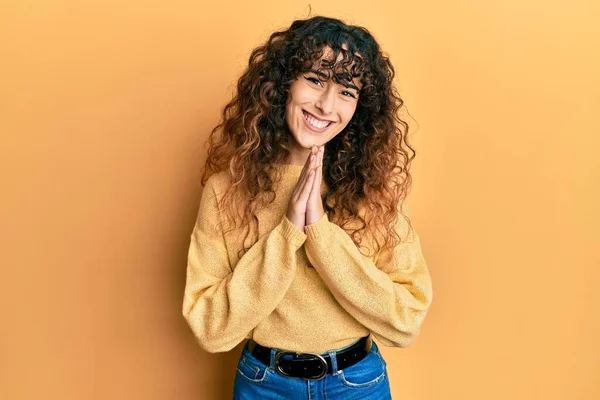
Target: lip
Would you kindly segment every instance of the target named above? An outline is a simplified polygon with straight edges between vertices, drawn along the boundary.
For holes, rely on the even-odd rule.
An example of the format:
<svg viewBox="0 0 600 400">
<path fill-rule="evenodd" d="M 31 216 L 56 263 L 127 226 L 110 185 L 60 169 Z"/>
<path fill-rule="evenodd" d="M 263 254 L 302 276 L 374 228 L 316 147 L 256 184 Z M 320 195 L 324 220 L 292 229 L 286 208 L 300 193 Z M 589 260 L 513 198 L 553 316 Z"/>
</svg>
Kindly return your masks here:
<svg viewBox="0 0 600 400">
<path fill-rule="evenodd" d="M 322 133 L 329 129 L 335 122 L 326 120 L 323 120 L 316 117 L 312 114 L 302 109 L 303 113 L 303 120 L 306 126 L 311 130 L 318 133 Z M 311 125 L 307 120 L 304 115 L 304 113 L 308 114 L 312 117 L 320 121 L 327 121 L 331 123 L 327 126 L 323 128 L 317 128 Z"/>
</svg>

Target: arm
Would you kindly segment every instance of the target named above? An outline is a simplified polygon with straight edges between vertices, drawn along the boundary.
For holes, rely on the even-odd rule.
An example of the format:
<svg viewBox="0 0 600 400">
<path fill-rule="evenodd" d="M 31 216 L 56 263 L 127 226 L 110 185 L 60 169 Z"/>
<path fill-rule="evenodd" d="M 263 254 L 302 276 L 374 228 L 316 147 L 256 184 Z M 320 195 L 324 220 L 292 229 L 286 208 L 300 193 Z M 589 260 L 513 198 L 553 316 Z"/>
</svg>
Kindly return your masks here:
<svg viewBox="0 0 600 400">
<path fill-rule="evenodd" d="M 306 235 L 294 225 L 284 216 L 273 230 L 259 239 L 242 257 L 232 269 L 221 228 L 217 226 L 220 221 L 216 195 L 209 179 L 202 193 L 197 220 L 191 236 L 191 242 L 188 255 L 187 276 L 183 304 L 183 314 L 202 348 L 209 352 L 222 352 L 230 350 L 246 338 L 254 327 L 273 311 L 285 295 L 295 275 L 297 252 L 305 241 Z"/>
<path fill-rule="evenodd" d="M 415 233 L 405 238 L 402 231 L 407 231 L 399 225 L 407 222 L 400 216 L 396 228 L 397 232 L 404 241 L 392 249 L 382 250 L 375 264 L 371 259 L 362 255 L 348 234 L 337 225 L 329 221 L 326 213 L 317 222 L 306 226 L 307 239 L 305 245 L 308 259 L 320 275 L 342 307 L 358 321 L 371 331 L 376 339 L 380 340 L 385 346 L 407 347 L 416 339 L 432 299 L 432 283 L 421 248 L 418 235 Z"/>
</svg>

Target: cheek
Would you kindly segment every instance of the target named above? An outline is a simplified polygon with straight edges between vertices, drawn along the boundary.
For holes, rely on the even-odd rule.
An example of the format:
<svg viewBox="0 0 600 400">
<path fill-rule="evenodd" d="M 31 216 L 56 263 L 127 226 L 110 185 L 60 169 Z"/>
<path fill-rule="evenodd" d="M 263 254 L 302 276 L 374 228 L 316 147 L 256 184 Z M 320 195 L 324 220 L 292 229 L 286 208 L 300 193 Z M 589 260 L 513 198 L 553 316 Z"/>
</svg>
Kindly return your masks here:
<svg viewBox="0 0 600 400">
<path fill-rule="evenodd" d="M 353 105 L 348 105 L 348 107 L 344 108 L 342 112 L 341 113 L 344 124 L 345 125 L 349 123 L 353 116 L 356 110 L 356 104 L 351 104 Z"/>
</svg>

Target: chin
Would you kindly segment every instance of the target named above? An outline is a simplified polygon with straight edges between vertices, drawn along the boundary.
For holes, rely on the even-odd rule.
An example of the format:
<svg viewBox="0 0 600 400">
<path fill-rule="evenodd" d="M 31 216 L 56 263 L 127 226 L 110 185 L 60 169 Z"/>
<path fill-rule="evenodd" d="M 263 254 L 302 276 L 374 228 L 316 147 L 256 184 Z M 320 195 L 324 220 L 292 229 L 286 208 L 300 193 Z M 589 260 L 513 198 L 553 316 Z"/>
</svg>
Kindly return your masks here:
<svg viewBox="0 0 600 400">
<path fill-rule="evenodd" d="M 304 135 L 301 142 L 299 142 L 302 147 L 310 150 L 311 149 L 313 145 L 321 146 L 329 141 L 329 137 L 315 137 L 311 135 Z"/>
</svg>

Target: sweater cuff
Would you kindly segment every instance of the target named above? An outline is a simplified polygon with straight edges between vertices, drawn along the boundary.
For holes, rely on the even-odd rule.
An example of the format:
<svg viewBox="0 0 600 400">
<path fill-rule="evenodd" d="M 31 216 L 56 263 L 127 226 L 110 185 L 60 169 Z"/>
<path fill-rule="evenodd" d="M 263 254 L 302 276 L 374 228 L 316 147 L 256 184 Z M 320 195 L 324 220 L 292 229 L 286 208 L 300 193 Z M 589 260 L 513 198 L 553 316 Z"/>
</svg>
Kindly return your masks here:
<svg viewBox="0 0 600 400">
<path fill-rule="evenodd" d="M 325 236 L 328 228 L 329 223 L 328 214 L 324 213 L 317 221 L 311 224 L 305 226 L 306 234 L 309 240 L 315 240 Z"/>
<path fill-rule="evenodd" d="M 289 241 L 298 248 L 302 246 L 306 240 L 307 236 L 305 233 L 290 221 L 284 213 L 282 220 L 277 228 L 284 238 Z"/>
</svg>

